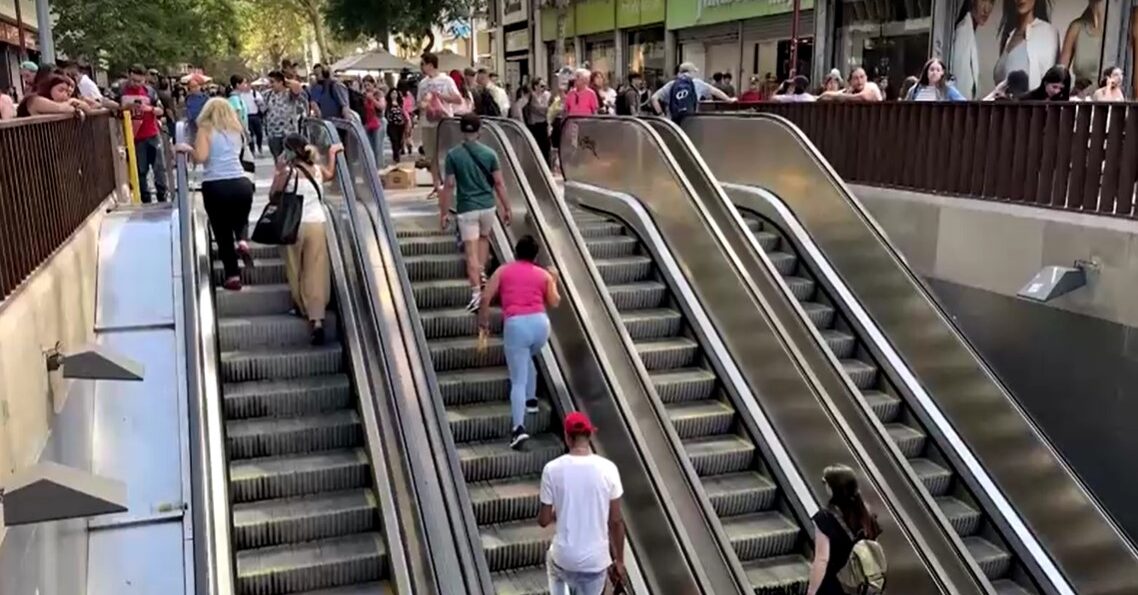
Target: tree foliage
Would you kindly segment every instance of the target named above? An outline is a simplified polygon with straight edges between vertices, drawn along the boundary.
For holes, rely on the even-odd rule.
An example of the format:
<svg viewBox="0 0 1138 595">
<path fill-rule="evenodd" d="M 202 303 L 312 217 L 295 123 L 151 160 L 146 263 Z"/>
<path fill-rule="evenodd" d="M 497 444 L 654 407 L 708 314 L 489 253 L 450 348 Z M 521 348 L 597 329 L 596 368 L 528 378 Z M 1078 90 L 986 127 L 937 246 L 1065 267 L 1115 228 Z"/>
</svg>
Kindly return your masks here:
<svg viewBox="0 0 1138 595">
<path fill-rule="evenodd" d="M 278 67 L 283 58 L 300 59 L 304 54 L 306 33 L 311 29 L 307 15 L 303 14 L 293 0 L 242 0 L 238 9 L 241 24 L 242 56 L 250 69 L 257 72 L 266 71 Z"/>
<path fill-rule="evenodd" d="M 422 40 L 428 46 L 434 36 L 432 29 L 455 20 L 468 20 L 473 12 L 483 9 L 484 1 L 477 0 L 326 0 L 326 15 L 329 26 L 339 35 L 373 38 L 385 44 L 389 34 L 395 34 L 406 40 Z"/>
<path fill-rule="evenodd" d="M 182 63 L 198 64 L 215 58 L 235 55 L 239 47 L 238 31 L 234 26 L 237 14 L 234 0 L 52 0 L 51 7 L 57 18 L 54 27 L 55 39 L 60 50 L 68 56 L 103 64 L 113 72 L 121 72 L 135 62 L 149 67 L 169 68 Z"/>
</svg>

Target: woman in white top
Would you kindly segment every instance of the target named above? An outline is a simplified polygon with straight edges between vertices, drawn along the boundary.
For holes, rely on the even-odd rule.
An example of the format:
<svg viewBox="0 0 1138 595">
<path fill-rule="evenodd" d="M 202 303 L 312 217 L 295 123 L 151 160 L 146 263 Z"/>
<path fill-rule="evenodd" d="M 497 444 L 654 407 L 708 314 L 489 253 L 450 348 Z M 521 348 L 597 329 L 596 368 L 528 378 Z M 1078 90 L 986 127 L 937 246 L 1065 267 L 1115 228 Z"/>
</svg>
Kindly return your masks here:
<svg viewBox="0 0 1138 595">
<path fill-rule="evenodd" d="M 321 200 L 321 188 L 324 181 L 335 177 L 335 157 L 343 149 L 340 144 L 331 145 L 325 165 L 318 165 L 316 149 L 301 135 L 293 133 L 284 140 L 284 158 L 277 170 L 270 191 L 270 197 L 279 192 L 291 192 L 295 183 L 296 194 L 303 196 L 303 210 L 297 240 L 294 244 L 282 247 L 289 287 L 297 315 L 306 318 L 311 326 L 311 341 L 313 345 L 322 345 L 325 340 L 324 318 L 330 295 L 330 281 L 329 258 L 325 228 L 326 216 Z"/>
<path fill-rule="evenodd" d="M 967 98 L 978 98 L 980 94 L 980 65 L 976 40 L 976 31 L 988 22 L 994 7 L 994 0 L 965 0 L 958 15 L 953 41 L 951 63 L 951 71 L 956 77 L 956 88 Z"/>
<path fill-rule="evenodd" d="M 995 66 L 994 81 L 1004 81 L 1010 72 L 1018 70 L 1027 72 L 1029 89 L 1041 84 L 1044 73 L 1057 62 L 1059 55 L 1059 33 L 1049 22 L 1050 0 L 1005 0 L 999 32 L 1000 54 Z"/>
</svg>

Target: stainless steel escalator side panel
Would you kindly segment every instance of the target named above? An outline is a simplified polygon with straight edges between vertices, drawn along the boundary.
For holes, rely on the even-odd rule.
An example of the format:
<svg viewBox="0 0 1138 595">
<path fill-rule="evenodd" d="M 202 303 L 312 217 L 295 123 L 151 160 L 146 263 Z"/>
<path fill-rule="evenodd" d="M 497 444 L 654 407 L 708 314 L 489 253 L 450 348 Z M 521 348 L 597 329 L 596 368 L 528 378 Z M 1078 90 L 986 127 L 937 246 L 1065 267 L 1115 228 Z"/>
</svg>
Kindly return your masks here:
<svg viewBox="0 0 1138 595">
<path fill-rule="evenodd" d="M 1101 506 L 940 307 L 925 285 L 909 268 L 871 216 L 803 134 L 787 120 L 771 115 L 698 117 L 684 127 L 717 177 L 724 182 L 763 187 L 785 201 L 856 297 L 929 393 L 1028 526 L 1077 593 L 1096 594 L 1138 592 L 1138 553 Z M 733 138 L 763 139 L 743 149 L 728 141 Z"/>
<path fill-rule="evenodd" d="M 646 208 L 732 353 L 756 397 L 805 476 L 819 478 L 811 486 L 820 502 L 829 498 L 820 480 L 825 467 L 839 462 L 856 469 L 863 479 L 863 494 L 886 530 L 881 540 L 889 556 L 891 587 L 903 593 L 986 592 L 969 574 L 946 573 L 942 561 L 958 565 L 960 556 L 945 543 L 941 529 L 912 530 L 913 516 L 929 520 L 924 503 L 897 505 L 895 489 L 876 461 L 870 458 L 832 402 L 834 383 L 823 385 L 812 367 L 803 364 L 803 355 L 758 288 L 725 237 L 655 131 L 644 120 L 600 117 L 568 119 L 563 130 L 561 156 L 566 177 L 635 196 Z M 849 392 L 843 383 L 836 390 Z"/>
<path fill-rule="evenodd" d="M 749 593 L 742 566 L 724 551 L 728 542 L 714 531 L 684 470 L 686 459 L 679 458 L 664 429 L 659 421 L 634 366 L 639 364 L 625 348 L 619 334 L 624 329 L 609 317 L 603 289 L 582 280 L 592 280 L 591 263 L 565 214 L 550 212 L 560 201 L 549 193 L 552 186 L 548 173 L 533 181 L 517 163 L 518 157 L 499 126 L 510 124 L 492 122 L 484 128 L 483 140 L 507 160 L 503 167 L 512 200 L 513 217 L 509 232 L 517 238 L 528 233 L 538 239 L 547 257 L 560 269 L 564 305 L 550 312 L 554 352 L 563 362 L 561 367 L 578 408 L 588 412 L 599 428 L 595 443 L 597 451 L 616 462 L 626 483 L 624 511 L 629 535 L 650 591 L 660 593 Z M 440 136 L 441 148 L 458 137 L 456 121 L 442 124 L 439 132 L 455 136 Z"/>
<path fill-rule="evenodd" d="M 426 364 L 426 344 L 401 253 L 395 237 L 395 229 L 379 182 L 375 157 L 358 122 L 336 119 L 328 123 L 314 122 L 327 127 L 324 133 L 331 142 L 344 142 L 348 167 L 345 179 L 350 179 L 354 208 L 347 209 L 347 216 L 356 219 L 356 251 L 371 297 L 373 320 L 377 323 L 378 340 L 385 348 L 384 366 L 395 397 L 390 405 L 397 419 L 395 430 L 399 432 L 408 455 L 422 521 L 426 529 L 425 555 L 433 567 L 439 593 L 459 595 L 480 593 L 490 595 L 494 592 L 452 436 L 449 432 L 433 368 Z M 359 204 L 365 208 L 367 216 L 359 211 Z"/>
<path fill-rule="evenodd" d="M 203 595 L 234 595 L 236 591 L 234 555 L 230 522 L 229 479 L 219 377 L 216 306 L 210 281 L 211 267 L 210 245 L 204 209 L 188 194 L 187 155 L 179 153 L 176 158 L 176 196 L 180 228 L 185 352 L 189 403 L 190 439 L 189 450 L 192 492 L 194 569 L 194 591 Z"/>
</svg>

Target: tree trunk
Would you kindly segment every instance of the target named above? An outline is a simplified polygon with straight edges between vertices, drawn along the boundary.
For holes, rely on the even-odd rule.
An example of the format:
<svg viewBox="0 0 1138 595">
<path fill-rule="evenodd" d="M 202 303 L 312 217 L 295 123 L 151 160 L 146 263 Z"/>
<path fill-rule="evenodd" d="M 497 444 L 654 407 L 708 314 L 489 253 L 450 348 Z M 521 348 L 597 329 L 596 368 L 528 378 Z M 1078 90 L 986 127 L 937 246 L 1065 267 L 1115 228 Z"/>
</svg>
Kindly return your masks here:
<svg viewBox="0 0 1138 595">
<path fill-rule="evenodd" d="M 550 75 L 551 79 L 556 76 L 564 65 L 564 61 L 566 34 L 567 14 L 571 3 L 567 0 L 558 0 L 556 6 L 555 45 L 555 55 L 553 64 L 555 69 Z"/>
<path fill-rule="evenodd" d="M 321 62 L 328 63 L 333 61 L 328 43 L 322 15 L 318 0 L 298 0 L 305 14 L 309 20 L 314 32 L 316 44 L 319 50 Z"/>
</svg>

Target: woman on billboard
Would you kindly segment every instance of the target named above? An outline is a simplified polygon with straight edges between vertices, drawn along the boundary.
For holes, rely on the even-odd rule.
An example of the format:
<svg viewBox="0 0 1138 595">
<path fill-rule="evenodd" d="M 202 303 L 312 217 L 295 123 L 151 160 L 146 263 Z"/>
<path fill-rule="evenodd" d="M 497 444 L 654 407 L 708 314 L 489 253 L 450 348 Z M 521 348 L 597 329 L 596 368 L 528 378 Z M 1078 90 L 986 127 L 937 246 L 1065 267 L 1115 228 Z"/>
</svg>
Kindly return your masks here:
<svg viewBox="0 0 1138 595">
<path fill-rule="evenodd" d="M 994 82 L 1004 81 L 1008 73 L 1018 70 L 1028 73 L 1029 87 L 1037 87 L 1048 69 L 1055 64 L 1059 54 L 1059 38 L 1057 30 L 1050 24 L 1050 0 L 1004 0 L 1001 23 L 999 28 L 1000 52 L 994 71 Z"/>
<path fill-rule="evenodd" d="M 957 18 L 953 44 L 950 72 L 956 76 L 956 88 L 967 98 L 975 98 L 979 96 L 980 64 L 976 40 L 976 30 L 986 24 L 993 10 L 995 0 L 964 0 Z"/>
<path fill-rule="evenodd" d="M 1060 55 L 1059 63 L 1069 68 L 1074 79 L 1084 78 L 1095 80 L 1099 72 L 1103 38 L 1103 28 L 1105 9 L 1105 0 L 1089 0 L 1086 9 L 1068 26 Z"/>
</svg>

